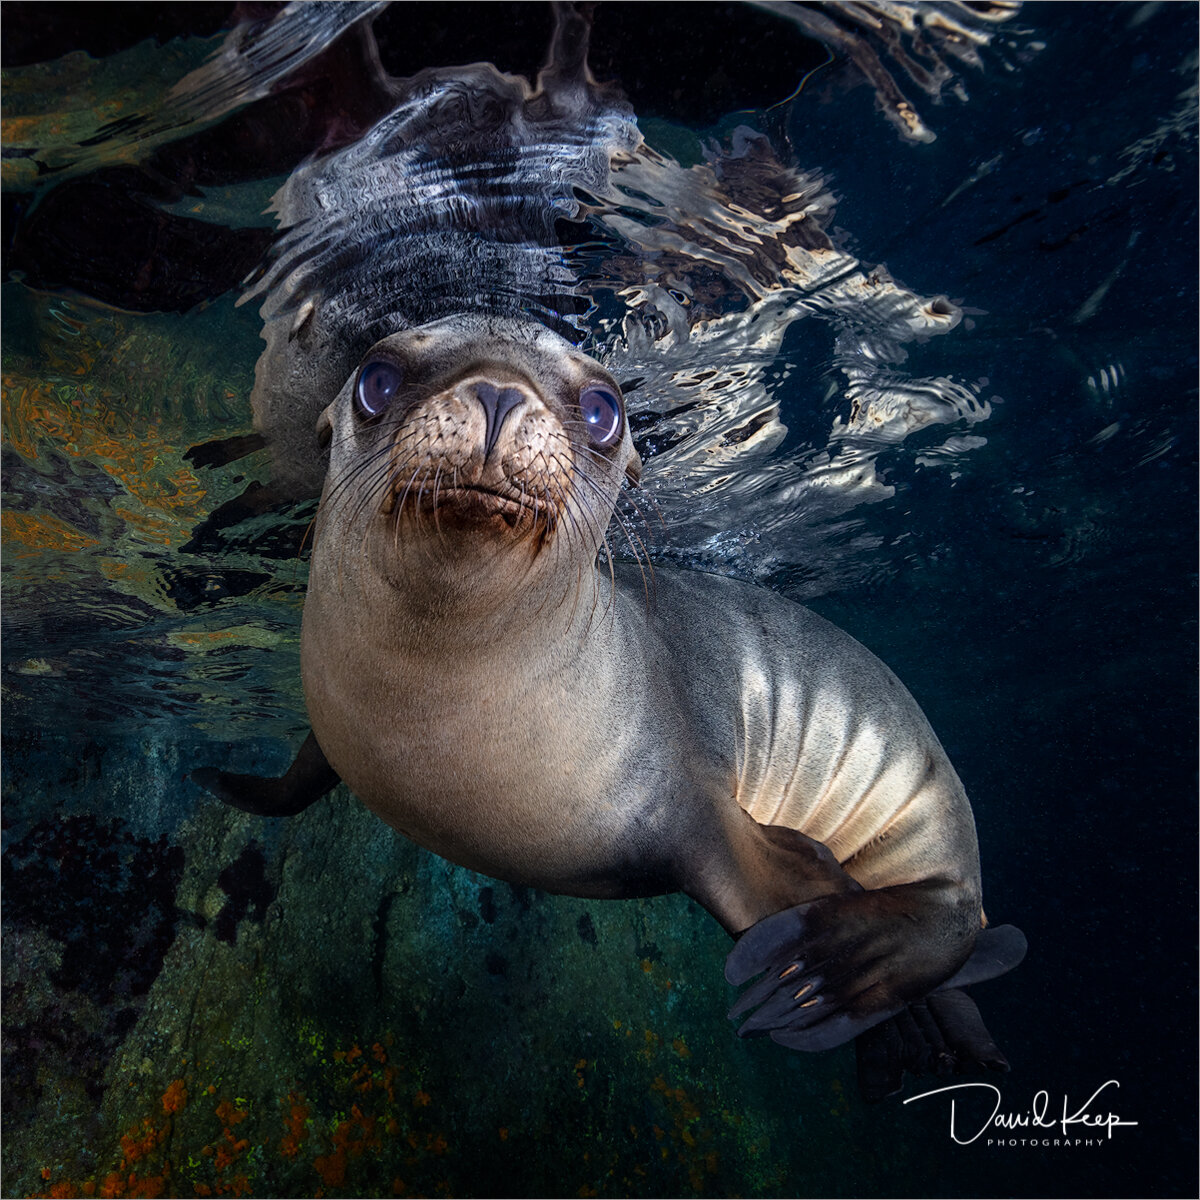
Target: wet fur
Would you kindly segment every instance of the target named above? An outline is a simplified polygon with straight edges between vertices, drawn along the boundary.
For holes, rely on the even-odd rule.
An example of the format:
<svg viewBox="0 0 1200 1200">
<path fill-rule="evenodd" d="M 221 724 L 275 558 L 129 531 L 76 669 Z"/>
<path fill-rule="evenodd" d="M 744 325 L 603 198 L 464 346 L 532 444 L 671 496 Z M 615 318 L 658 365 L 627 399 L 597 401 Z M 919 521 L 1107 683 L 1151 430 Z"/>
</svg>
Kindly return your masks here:
<svg viewBox="0 0 1200 1200">
<path fill-rule="evenodd" d="M 810 985 L 795 1005 L 758 984 L 762 1009 L 746 1024 L 808 1048 L 836 1045 L 930 992 L 967 962 L 982 924 L 974 823 L 961 785 L 921 712 L 893 675 L 858 644 L 813 614 L 762 589 L 696 573 L 657 572 L 652 603 L 640 568 L 596 568 L 623 479 L 637 473 L 627 423 L 617 444 L 604 452 L 588 446 L 573 399 L 589 379 L 613 382 L 599 365 L 544 329 L 511 322 L 465 318 L 395 335 L 365 357 L 392 353 L 413 376 L 386 419 L 363 420 L 353 402 L 356 371 L 321 418 L 334 450 L 319 522 L 303 630 L 303 670 L 314 732 L 332 767 L 381 818 L 438 853 L 484 873 L 554 891 L 609 898 L 684 889 L 736 935 L 794 909 L 809 950 L 764 934 L 741 944 L 742 971 L 794 954 Z M 536 399 L 522 402 L 570 451 L 518 521 L 462 510 L 456 473 L 467 461 L 482 479 L 469 429 L 431 439 L 430 416 L 451 406 L 456 381 L 490 370 L 500 384 L 518 377 Z M 867 831 L 843 863 L 808 832 L 825 814 L 821 795 L 795 795 L 796 781 L 815 769 L 830 779 L 831 799 L 850 786 L 854 828 Z M 751 816 L 765 804 L 798 804 L 809 816 L 792 826 L 765 826 Z M 500 428 L 491 475 L 514 446 L 516 420 Z M 859 741 L 837 744 L 838 730 L 873 730 L 865 756 Z M 816 946 L 839 971 L 811 973 Z M 879 754 L 907 771 L 877 775 Z M 890 794 L 901 775 L 912 792 Z"/>
</svg>

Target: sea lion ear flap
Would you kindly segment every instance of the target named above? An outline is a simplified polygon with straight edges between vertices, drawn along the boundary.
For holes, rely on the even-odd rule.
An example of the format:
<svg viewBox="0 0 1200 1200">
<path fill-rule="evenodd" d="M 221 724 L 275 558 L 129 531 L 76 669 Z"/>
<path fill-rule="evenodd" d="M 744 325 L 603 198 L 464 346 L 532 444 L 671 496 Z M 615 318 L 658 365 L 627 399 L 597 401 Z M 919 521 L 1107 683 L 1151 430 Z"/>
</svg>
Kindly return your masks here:
<svg viewBox="0 0 1200 1200">
<path fill-rule="evenodd" d="M 625 468 L 625 474 L 631 486 L 637 487 L 641 478 L 643 466 L 641 459 L 636 450 L 632 450 L 630 459 Z"/>
<path fill-rule="evenodd" d="M 319 446 L 323 450 L 329 447 L 333 434 L 332 405 L 322 411 L 318 417 L 315 430 Z"/>
</svg>

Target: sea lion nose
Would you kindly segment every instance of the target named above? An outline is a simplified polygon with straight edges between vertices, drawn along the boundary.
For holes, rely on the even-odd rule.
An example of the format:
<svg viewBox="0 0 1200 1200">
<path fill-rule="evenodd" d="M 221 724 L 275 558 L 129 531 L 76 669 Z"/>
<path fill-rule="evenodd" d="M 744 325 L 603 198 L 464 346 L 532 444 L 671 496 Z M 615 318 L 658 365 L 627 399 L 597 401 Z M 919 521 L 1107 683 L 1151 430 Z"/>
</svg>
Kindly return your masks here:
<svg viewBox="0 0 1200 1200">
<path fill-rule="evenodd" d="M 526 398 L 525 393 L 519 388 L 512 386 L 498 387 L 488 382 L 480 381 L 472 385 L 475 395 L 483 407 L 486 419 L 484 461 L 490 456 L 502 425 L 509 412 Z"/>
</svg>

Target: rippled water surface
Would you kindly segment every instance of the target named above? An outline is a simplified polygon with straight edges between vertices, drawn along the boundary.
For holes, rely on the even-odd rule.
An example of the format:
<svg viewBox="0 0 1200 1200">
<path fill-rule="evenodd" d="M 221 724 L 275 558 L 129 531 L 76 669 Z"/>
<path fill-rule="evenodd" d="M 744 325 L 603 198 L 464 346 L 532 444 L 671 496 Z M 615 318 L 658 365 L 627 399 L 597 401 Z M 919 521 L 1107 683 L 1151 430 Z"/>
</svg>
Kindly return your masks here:
<svg viewBox="0 0 1200 1200">
<path fill-rule="evenodd" d="M 865 34 L 859 5 L 598 6 L 590 61 L 624 89 L 530 86 L 553 27 L 548 6 L 473 7 L 323 4 L 259 14 L 236 33 L 224 5 L 200 5 L 135 33 L 134 6 L 112 6 L 113 32 L 68 20 L 65 6 L 5 6 L 3 375 L 5 1194 L 1113 1195 L 1194 1195 L 1194 752 L 1196 17 L 1191 5 L 1029 5 L 1017 13 L 924 6 L 928 54 L 893 26 Z M 396 838 L 345 795 L 286 823 L 228 811 L 186 778 L 200 764 L 279 771 L 306 730 L 297 642 L 319 460 L 312 402 L 290 385 L 263 390 L 257 439 L 250 402 L 259 352 L 310 335 L 316 391 L 343 378 L 383 331 L 462 310 L 534 314 L 600 358 L 624 387 L 645 477 L 610 529 L 610 553 L 752 578 L 816 607 L 889 662 L 924 706 L 973 797 L 990 916 L 1023 926 L 1032 948 L 1020 970 L 981 994 L 1014 1071 L 1001 1082 L 1004 1110 L 1026 1112 L 1041 1088 L 1055 1110 L 1117 1080 L 1091 1108 L 1135 1123 L 1080 1145 L 955 1143 L 941 1098 L 867 1108 L 856 1099 L 852 1051 L 805 1057 L 732 1037 L 720 930 L 682 898 L 603 905 L 530 893 L 457 869 Z M 932 66 L 926 89 L 904 70 L 908 54 Z M 372 21 L 382 69 L 365 50 Z"/>
</svg>

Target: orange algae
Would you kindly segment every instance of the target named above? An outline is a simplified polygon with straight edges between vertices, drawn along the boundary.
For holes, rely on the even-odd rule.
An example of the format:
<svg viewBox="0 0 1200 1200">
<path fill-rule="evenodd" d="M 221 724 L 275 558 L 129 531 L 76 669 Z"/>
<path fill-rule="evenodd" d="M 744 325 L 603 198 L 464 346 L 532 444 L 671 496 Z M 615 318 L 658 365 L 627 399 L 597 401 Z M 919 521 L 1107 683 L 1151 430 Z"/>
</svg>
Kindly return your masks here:
<svg viewBox="0 0 1200 1200">
<path fill-rule="evenodd" d="M 308 1136 L 306 1124 L 311 1114 L 311 1107 L 303 1102 L 303 1097 L 295 1091 L 288 1095 L 286 1102 L 290 1107 L 285 1123 L 285 1133 L 280 1143 L 280 1153 L 285 1157 L 291 1159 L 297 1156 L 301 1144 Z"/>
<path fill-rule="evenodd" d="M 361 1156 L 365 1150 L 379 1151 L 382 1147 L 382 1142 L 376 1131 L 376 1118 L 366 1115 L 356 1105 L 351 1108 L 350 1118 L 339 1123 L 333 1134 L 333 1148 L 329 1154 L 319 1156 L 314 1160 L 313 1165 L 326 1187 L 338 1187 L 344 1183 L 349 1158 Z"/>
<path fill-rule="evenodd" d="M 225 1099 L 218 1104 L 215 1110 L 216 1115 L 224 1127 L 239 1124 L 245 1120 L 248 1114 L 246 1110 L 237 1109 L 231 1101 Z"/>
<path fill-rule="evenodd" d="M 162 1098 L 163 1109 L 166 1113 L 171 1114 L 182 1110 L 187 1105 L 188 1095 L 185 1084 L 183 1079 L 175 1079 L 168 1087 Z"/>
<path fill-rule="evenodd" d="M 156 1198 L 166 1194 L 171 1171 L 170 1162 L 163 1163 L 157 1173 L 140 1175 L 130 1167 L 142 1161 L 166 1139 L 170 1131 L 170 1121 L 158 1128 L 147 1118 L 140 1126 L 135 1126 L 120 1139 L 122 1157 L 119 1166 L 105 1175 L 99 1182 L 92 1178 L 78 1185 L 66 1180 L 56 1183 L 45 1195 L 52 1197 L 98 1196 L 106 1198 Z"/>
<path fill-rule="evenodd" d="M 150 1120 L 146 1118 L 140 1129 L 134 1129 L 121 1137 L 120 1142 L 123 1155 L 123 1165 L 133 1164 L 150 1154 L 167 1135 L 168 1127 L 156 1129 Z"/>
<path fill-rule="evenodd" d="M 83 533 L 59 518 L 48 515 L 37 515 L 6 510 L 0 516 L 0 534 L 3 540 L 7 557 L 26 557 L 50 551 L 71 553 L 99 545 L 99 541 Z"/>
<path fill-rule="evenodd" d="M 168 1083 L 153 1104 L 163 1106 L 157 1117 L 130 1127 L 121 1143 L 119 1166 L 82 1184 L 67 1180 L 55 1182 L 48 1173 L 42 1186 L 64 1196 L 95 1195 L 120 1197 L 184 1194 L 218 1197 L 252 1195 L 250 1165 L 272 1142 L 278 1149 L 277 1163 L 312 1169 L 312 1196 L 337 1196 L 352 1190 L 356 1160 L 371 1158 L 382 1164 L 385 1153 L 400 1152 L 400 1160 L 415 1170 L 421 1161 L 446 1160 L 451 1148 L 446 1133 L 409 1126 L 434 1099 L 425 1089 L 396 1094 L 395 1083 L 404 1066 L 388 1062 L 390 1038 L 349 1047 L 337 1059 L 334 1087 L 349 1105 L 348 1115 L 340 1113 L 326 1126 L 318 1105 L 298 1089 L 277 1098 L 279 1121 L 274 1138 L 249 1132 L 258 1111 L 249 1104 L 223 1095 L 216 1086 L 180 1078 Z M 220 1134 L 209 1125 L 210 1144 L 173 1145 L 172 1162 L 163 1157 L 176 1113 L 184 1111 L 194 1096 L 214 1095 L 208 1121 L 220 1121 Z M 392 1193 L 449 1194 L 447 1181 L 420 1185 L 395 1178 Z M 189 1122 L 186 1130 L 204 1128 Z"/>
</svg>

